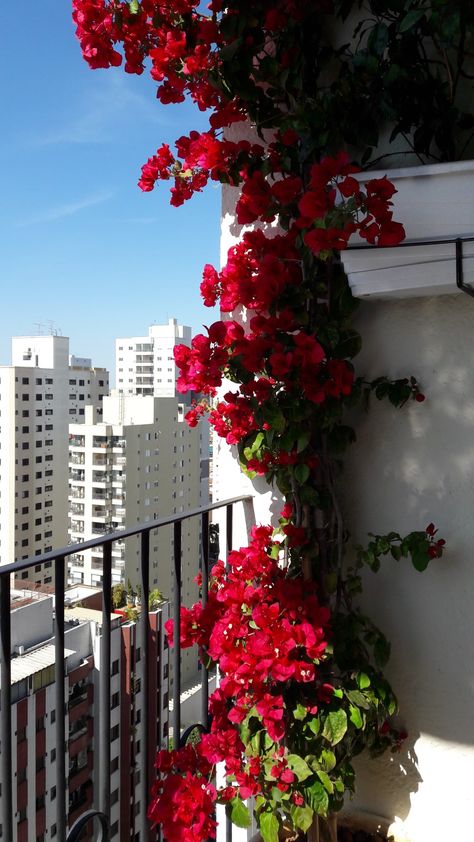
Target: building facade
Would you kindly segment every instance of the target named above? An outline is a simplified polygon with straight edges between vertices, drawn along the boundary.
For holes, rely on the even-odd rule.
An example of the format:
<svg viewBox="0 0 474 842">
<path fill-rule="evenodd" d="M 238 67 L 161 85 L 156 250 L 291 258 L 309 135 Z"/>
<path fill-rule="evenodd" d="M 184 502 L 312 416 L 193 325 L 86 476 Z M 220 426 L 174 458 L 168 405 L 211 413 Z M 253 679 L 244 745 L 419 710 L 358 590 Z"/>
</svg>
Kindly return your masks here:
<svg viewBox="0 0 474 842">
<path fill-rule="evenodd" d="M 56 789 L 55 680 L 53 626 L 54 598 L 46 592 L 30 591 L 17 588 L 12 591 L 11 610 L 12 632 L 12 716 L 14 837 L 10 842 L 54 842 L 56 835 Z M 150 612 L 150 629 L 148 669 L 149 691 L 149 719 L 147 736 L 143 735 L 141 725 L 144 700 L 141 685 L 144 665 L 136 623 L 114 613 L 111 620 L 111 814 L 110 839 L 114 842 L 128 842 L 137 838 L 140 812 L 148 806 L 141 803 L 139 786 L 144 762 L 143 739 L 161 747 L 168 734 L 168 650 L 164 640 L 163 625 L 168 615 L 167 604 Z M 100 765 L 99 721 L 98 715 L 102 613 L 96 607 L 100 601 L 100 591 L 81 587 L 67 590 L 65 611 L 66 731 L 65 759 L 68 785 L 66 807 L 69 827 L 88 809 L 98 804 L 98 772 Z M 84 839 L 91 842 L 94 836 L 90 832 Z"/>
<path fill-rule="evenodd" d="M 89 366 L 69 367 L 69 340 L 66 336 L 12 337 L 12 366 L 0 366 L 0 564 L 41 554 L 67 542 L 67 484 L 68 424 L 71 417 L 84 420 L 76 399 L 95 402 L 100 412 L 102 397 L 108 389 L 108 373 L 103 369 L 93 369 Z M 25 577 L 48 584 L 51 580 L 51 568 L 38 566 L 25 572 Z M 84 382 L 83 392 L 72 392 L 68 381 Z"/>
<path fill-rule="evenodd" d="M 180 324 L 172 317 L 166 325 L 153 325 L 149 327 L 148 336 L 123 338 L 116 339 L 116 389 L 121 393 L 127 395 L 153 395 L 157 397 L 172 397 L 176 395 L 177 370 L 175 365 L 173 353 L 174 347 L 179 344 L 191 345 L 191 328 Z"/>
<path fill-rule="evenodd" d="M 104 368 L 93 367 L 91 358 L 80 358 L 70 354 L 69 361 L 68 394 L 68 423 L 82 423 L 85 419 L 85 405 L 93 405 L 96 409 L 98 419 L 102 416 L 102 402 L 104 397 L 109 394 L 109 372 Z"/>
</svg>

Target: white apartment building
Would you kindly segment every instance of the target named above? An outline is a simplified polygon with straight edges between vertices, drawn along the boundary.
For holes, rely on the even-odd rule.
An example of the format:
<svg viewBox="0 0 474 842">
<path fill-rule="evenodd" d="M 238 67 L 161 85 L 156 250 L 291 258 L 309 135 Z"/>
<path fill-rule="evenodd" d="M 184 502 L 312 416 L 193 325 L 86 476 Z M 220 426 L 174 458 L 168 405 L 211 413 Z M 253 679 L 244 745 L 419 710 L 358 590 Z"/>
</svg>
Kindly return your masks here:
<svg viewBox="0 0 474 842">
<path fill-rule="evenodd" d="M 84 383 L 84 401 L 96 400 L 100 409 L 101 395 L 108 390 L 108 376 L 104 369 L 93 369 L 89 366 L 79 366 L 79 376 L 75 375 L 76 368 L 69 369 L 69 341 L 67 337 L 52 335 L 12 337 L 12 365 L 0 367 L 0 564 L 41 554 L 53 548 L 65 545 L 67 541 L 67 481 L 68 425 L 70 417 L 82 419 L 76 396 L 82 404 L 81 395 L 69 389 L 68 380 L 76 378 Z M 24 577 L 47 583 L 51 581 L 51 569 L 38 567 L 23 573 Z"/>
<path fill-rule="evenodd" d="M 158 397 L 178 397 L 183 404 L 190 404 L 191 394 L 182 395 L 176 392 L 176 382 L 178 373 L 173 354 L 175 346 L 181 344 L 190 345 L 192 336 L 190 327 L 178 324 L 177 319 L 171 317 L 166 325 L 151 325 L 147 336 L 116 339 L 116 392 L 126 395 L 144 395 Z M 206 505 L 210 498 L 210 429 L 207 421 L 201 421 L 198 428 L 200 437 L 200 479 L 201 483 L 200 498 L 200 505 Z"/>
<path fill-rule="evenodd" d="M 102 399 L 109 394 L 109 372 L 104 368 L 93 367 L 91 358 L 81 358 L 70 354 L 69 359 L 68 398 L 68 423 L 82 423 L 85 419 L 85 405 L 90 404 L 96 407 L 98 419 L 102 416 Z"/>
<path fill-rule="evenodd" d="M 116 389 L 121 393 L 127 395 L 149 395 L 157 397 L 175 397 L 176 390 L 177 371 L 173 354 L 174 347 L 179 344 L 191 345 L 191 327 L 178 325 L 176 318 L 170 318 L 167 325 L 150 325 L 147 336 L 122 338 L 116 339 Z M 181 401 L 186 399 L 181 396 Z"/>
<path fill-rule="evenodd" d="M 53 633 L 54 597 L 44 592 L 23 590 L 16 585 L 11 596 L 12 661 L 12 779 L 13 783 L 14 837 L 7 842 L 54 842 L 57 837 L 56 818 L 56 762 L 58 749 L 55 731 L 55 655 Z M 141 803 L 140 778 L 145 760 L 144 745 L 162 747 L 168 734 L 169 656 L 164 639 L 163 627 L 168 615 L 168 606 L 164 604 L 150 613 L 149 657 L 146 665 L 140 654 L 140 642 L 136 623 L 117 613 L 111 615 L 111 723 L 110 747 L 111 767 L 111 842 L 126 842 L 137 837 L 140 813 L 148 807 Z M 82 587 L 66 590 L 65 601 L 66 742 L 64 747 L 67 777 L 67 811 L 69 828 L 84 811 L 98 805 L 100 750 L 98 710 L 102 613 L 95 606 L 100 604 L 100 591 Z M 148 670 L 149 698 L 155 700 L 149 711 L 148 734 L 144 736 L 141 724 L 144 701 L 141 683 L 144 668 Z M 85 842 L 93 842 L 90 833 L 86 833 Z"/>
<path fill-rule="evenodd" d="M 103 420 L 97 421 L 92 407 L 86 407 L 85 424 L 71 424 L 69 428 L 69 538 L 71 543 L 82 542 L 92 537 L 198 507 L 200 502 L 200 439 L 197 429 L 190 429 L 184 420 L 184 407 L 174 398 L 161 398 L 115 395 L 103 399 Z M 157 536 L 152 533 L 150 589 L 158 588 L 167 596 L 171 595 L 172 527 L 164 527 Z M 134 586 L 140 581 L 138 541 L 134 538 L 113 545 L 112 554 L 112 578 L 114 583 L 131 581 Z M 89 550 L 70 557 L 69 576 L 71 583 L 100 584 L 102 580 L 102 550 Z M 199 546 L 199 531 L 195 522 L 183 522 L 183 580 L 192 579 L 197 573 L 196 553 Z"/>
</svg>

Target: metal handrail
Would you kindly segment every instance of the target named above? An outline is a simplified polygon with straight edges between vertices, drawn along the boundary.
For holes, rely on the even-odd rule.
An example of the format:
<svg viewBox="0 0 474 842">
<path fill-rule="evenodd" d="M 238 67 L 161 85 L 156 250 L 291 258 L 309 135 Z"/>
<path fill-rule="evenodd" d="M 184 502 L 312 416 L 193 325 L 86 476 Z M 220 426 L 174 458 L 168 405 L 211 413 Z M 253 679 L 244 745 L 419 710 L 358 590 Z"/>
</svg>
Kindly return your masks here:
<svg viewBox="0 0 474 842">
<path fill-rule="evenodd" d="M 226 528 L 225 547 L 228 552 L 232 547 L 234 504 L 251 503 L 251 495 L 241 495 L 116 531 L 79 543 L 72 544 L 47 553 L 0 566 L 0 658 L 1 692 L 0 729 L 0 781 L 2 788 L 3 836 L 10 841 L 14 839 L 12 784 L 11 695 L 11 626 L 10 608 L 11 576 L 36 565 L 53 562 L 55 574 L 55 674 L 56 799 L 57 811 L 56 820 L 57 842 L 75 842 L 85 825 L 97 816 L 101 824 L 101 841 L 108 842 L 111 794 L 110 790 L 111 768 L 110 758 L 111 712 L 112 546 L 128 537 L 140 536 L 140 572 L 142 603 L 137 623 L 143 664 L 149 664 L 150 627 L 148 602 L 149 595 L 150 533 L 163 527 L 173 525 L 174 537 L 173 581 L 174 599 L 171 607 L 174 624 L 172 715 L 173 738 L 178 745 L 181 737 L 180 697 L 181 685 L 180 611 L 182 578 L 181 543 L 183 521 L 199 517 L 201 524 L 201 542 L 202 597 L 204 605 L 207 599 L 209 571 L 209 513 L 224 508 Z M 99 810 L 89 810 L 74 823 L 67 834 L 65 747 L 65 718 L 67 711 L 65 692 L 65 623 L 64 606 L 66 561 L 72 556 L 94 548 L 101 548 L 103 565 L 102 600 L 102 632 L 100 648 L 98 727 L 95 731 L 99 742 Z M 144 750 L 140 783 L 140 798 L 142 806 L 139 819 L 140 837 L 144 842 L 157 836 L 150 830 L 146 807 L 150 795 L 149 774 L 151 766 L 149 754 Z M 148 668 L 142 668 L 142 728 L 145 735 L 149 733 L 149 693 Z M 201 721 L 192 728 L 207 729 L 208 670 L 203 668 L 201 675 L 202 696 Z M 230 825 L 227 821 L 226 838 L 231 840 Z"/>
</svg>

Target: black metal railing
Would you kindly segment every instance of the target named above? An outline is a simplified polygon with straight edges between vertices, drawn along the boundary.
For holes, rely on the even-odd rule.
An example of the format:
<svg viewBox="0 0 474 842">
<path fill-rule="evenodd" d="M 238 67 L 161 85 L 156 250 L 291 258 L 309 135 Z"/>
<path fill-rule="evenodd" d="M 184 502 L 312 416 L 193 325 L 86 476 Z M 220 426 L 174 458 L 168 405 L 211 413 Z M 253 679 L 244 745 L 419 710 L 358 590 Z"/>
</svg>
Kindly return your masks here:
<svg viewBox="0 0 474 842">
<path fill-rule="evenodd" d="M 202 574 L 202 601 L 206 603 L 208 595 L 210 512 L 221 509 L 226 511 L 225 547 L 228 553 L 232 548 L 234 506 L 241 503 L 247 506 L 246 520 L 248 525 L 253 521 L 252 497 L 239 496 L 149 522 L 16 562 L 0 566 L 0 672 L 1 682 L 0 747 L 1 822 L 3 838 L 9 841 L 14 839 L 12 762 L 11 667 L 11 578 L 34 566 L 52 562 L 55 574 L 55 689 L 56 795 L 57 813 L 55 822 L 57 842 L 72 842 L 81 838 L 85 827 L 97 817 L 100 824 L 100 841 L 108 842 L 111 804 L 111 625 L 112 603 L 112 545 L 129 537 L 140 536 L 140 566 L 141 610 L 137 621 L 141 644 L 143 705 L 142 710 L 142 731 L 144 735 L 140 779 L 140 841 L 149 842 L 150 828 L 146 814 L 150 791 L 148 751 L 156 751 L 146 740 L 149 721 L 149 686 L 148 675 L 150 631 L 149 612 L 150 533 L 165 526 L 173 526 L 174 536 L 173 582 L 174 592 L 171 608 L 174 625 L 172 711 L 173 744 L 178 744 L 182 735 L 180 702 L 181 688 L 180 614 L 182 583 L 182 523 L 193 518 L 201 518 L 201 552 L 197 554 Z M 67 711 L 65 695 L 65 620 L 64 607 L 66 562 L 72 555 L 94 548 L 101 548 L 103 565 L 102 596 L 102 633 L 100 647 L 98 748 L 100 760 L 99 769 L 98 803 L 78 818 L 68 832 L 68 819 L 66 806 L 67 780 L 64 749 L 66 745 L 65 718 Z M 208 670 L 204 667 L 201 674 L 201 722 L 192 727 L 206 728 L 208 724 L 208 697 L 209 679 Z M 226 821 L 226 839 L 231 840 L 231 825 Z"/>
</svg>

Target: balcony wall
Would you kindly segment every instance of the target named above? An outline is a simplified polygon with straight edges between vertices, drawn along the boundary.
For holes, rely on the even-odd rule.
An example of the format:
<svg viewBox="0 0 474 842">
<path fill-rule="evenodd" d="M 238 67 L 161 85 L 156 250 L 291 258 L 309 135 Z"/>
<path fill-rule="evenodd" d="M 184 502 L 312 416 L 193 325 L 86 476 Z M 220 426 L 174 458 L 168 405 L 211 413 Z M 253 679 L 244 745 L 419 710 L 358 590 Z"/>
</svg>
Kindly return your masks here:
<svg viewBox="0 0 474 842">
<path fill-rule="evenodd" d="M 406 533 L 434 521 L 447 541 L 446 558 L 434 561 L 423 575 L 414 571 L 408 563 L 387 562 L 379 574 L 368 579 L 364 606 L 393 643 L 388 675 L 400 700 L 400 724 L 408 730 L 409 738 L 400 755 L 382 757 L 378 761 L 358 762 L 357 797 L 348 807 L 394 819 L 398 839 L 413 842 L 438 842 L 466 838 L 466 828 L 471 827 L 472 777 L 474 766 L 474 732 L 472 686 L 473 651 L 472 618 L 474 613 L 472 504 L 474 484 L 474 374 L 471 361 L 474 301 L 465 294 L 362 304 L 357 325 L 363 336 L 364 349 L 357 361 L 357 370 L 371 379 L 383 374 L 397 378 L 413 374 L 420 380 L 427 401 L 397 410 L 374 401 L 370 413 L 353 418 L 358 438 L 347 461 L 341 495 L 354 542 L 364 542 L 369 531 Z M 252 482 L 240 473 L 235 451 L 218 438 L 214 443 L 214 500 L 253 490 L 257 522 L 269 522 L 279 510 L 278 497 L 260 480 Z M 225 262 L 228 248 L 236 242 L 242 230 L 234 221 L 236 188 L 224 188 L 221 261 Z M 236 520 L 236 544 L 245 542 L 246 525 L 243 517 Z M 449 810 L 446 798 L 447 780 L 455 781 L 455 806 Z M 243 135 L 240 125 L 229 132 L 230 140 Z"/>
</svg>

